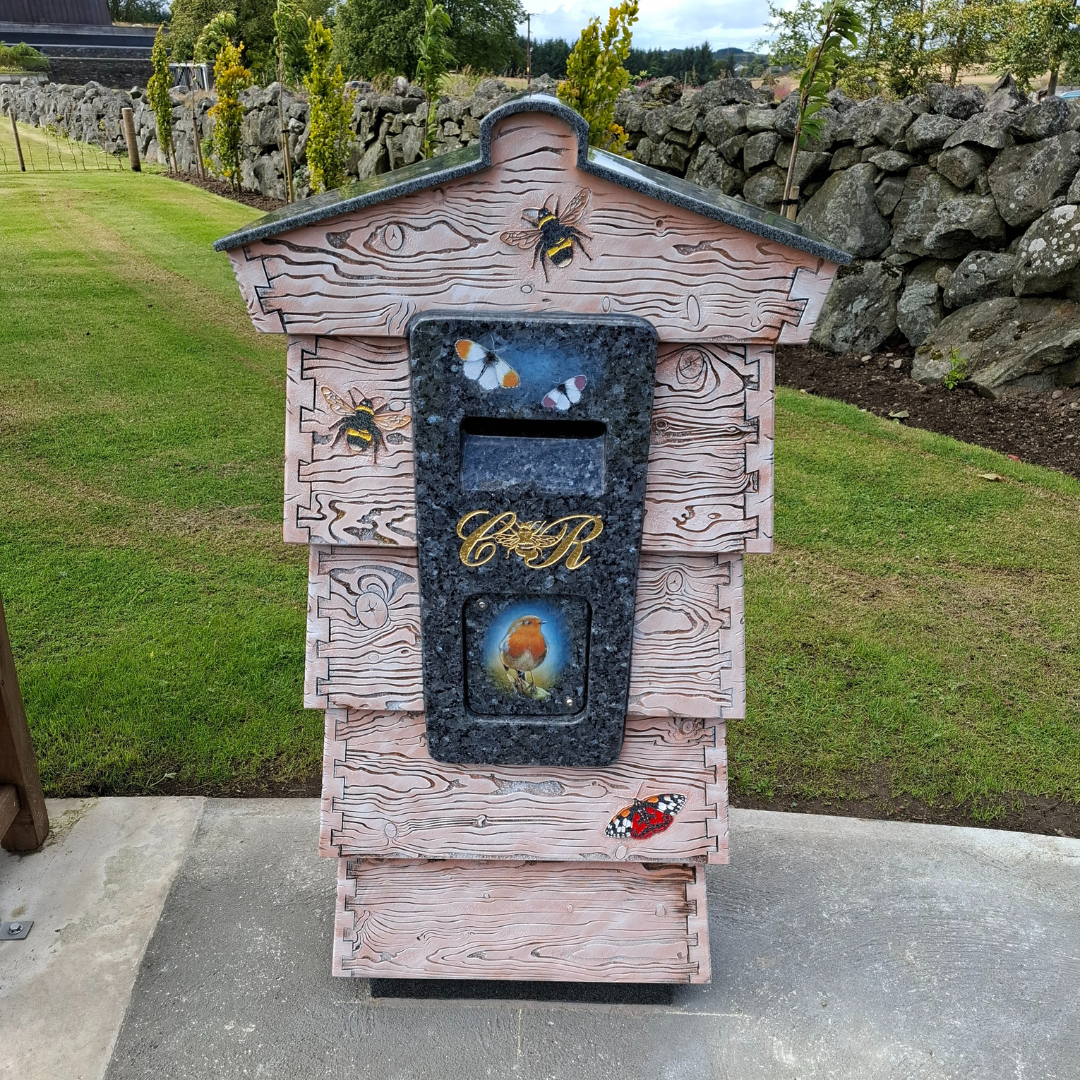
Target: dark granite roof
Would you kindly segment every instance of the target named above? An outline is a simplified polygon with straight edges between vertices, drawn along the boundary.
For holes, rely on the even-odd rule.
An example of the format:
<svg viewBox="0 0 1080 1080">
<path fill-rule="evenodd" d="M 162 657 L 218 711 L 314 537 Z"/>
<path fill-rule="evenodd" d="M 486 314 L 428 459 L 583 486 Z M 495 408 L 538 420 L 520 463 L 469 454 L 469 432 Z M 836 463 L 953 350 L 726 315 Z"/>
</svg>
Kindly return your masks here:
<svg viewBox="0 0 1080 1080">
<path fill-rule="evenodd" d="M 558 116 L 571 126 L 578 136 L 578 168 L 632 190 L 816 256 L 845 265 L 852 260 L 848 254 L 817 239 L 792 222 L 780 216 L 625 158 L 588 146 L 588 127 L 579 115 L 551 96 L 536 94 L 514 98 L 490 112 L 481 122 L 479 141 L 463 149 L 417 163 L 287 205 L 247 227 L 214 242 L 215 250 L 227 250 L 428 188 L 489 168 L 492 126 L 507 115 L 540 111 Z"/>
</svg>

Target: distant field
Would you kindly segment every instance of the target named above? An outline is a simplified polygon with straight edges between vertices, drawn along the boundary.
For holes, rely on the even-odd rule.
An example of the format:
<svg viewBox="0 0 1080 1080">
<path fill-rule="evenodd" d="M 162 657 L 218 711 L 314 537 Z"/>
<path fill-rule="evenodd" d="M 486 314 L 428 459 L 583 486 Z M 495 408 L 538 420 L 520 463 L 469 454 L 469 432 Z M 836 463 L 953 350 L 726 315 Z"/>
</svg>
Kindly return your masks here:
<svg viewBox="0 0 1080 1080">
<path fill-rule="evenodd" d="M 306 552 L 281 543 L 284 353 L 281 339 L 255 335 L 226 261 L 209 244 L 254 216 L 251 210 L 158 175 L 66 173 L 0 176 L 0 580 L 43 778 L 50 794 L 281 789 L 313 777 L 320 759 L 321 715 L 301 710 Z M 745 797 L 843 802 L 873 795 L 960 806 L 980 820 L 993 820 L 1025 795 L 1080 801 L 1080 483 L 951 440 L 888 424 L 845 405 L 781 390 L 777 418 L 777 552 L 747 559 L 749 718 L 729 725 L 733 789 Z"/>
</svg>

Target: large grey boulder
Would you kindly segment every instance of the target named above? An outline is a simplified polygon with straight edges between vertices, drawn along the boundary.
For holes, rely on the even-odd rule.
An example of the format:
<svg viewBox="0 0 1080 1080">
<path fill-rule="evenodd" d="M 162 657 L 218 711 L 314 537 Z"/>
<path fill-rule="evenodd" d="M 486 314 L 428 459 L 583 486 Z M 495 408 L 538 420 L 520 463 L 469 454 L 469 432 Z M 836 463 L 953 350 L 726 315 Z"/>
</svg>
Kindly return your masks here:
<svg viewBox="0 0 1080 1080">
<path fill-rule="evenodd" d="M 1013 281 L 1013 291 L 1018 295 L 1039 295 L 1064 291 L 1074 299 L 1080 299 L 1080 207 L 1075 204 L 1065 204 L 1052 209 L 1034 222 L 1023 236 L 1017 250 L 1017 263 Z"/>
<path fill-rule="evenodd" d="M 744 104 L 719 107 L 709 110 L 705 115 L 703 125 L 705 136 L 713 145 L 718 147 L 727 140 L 747 130 L 747 119 L 748 107 Z"/>
<path fill-rule="evenodd" d="M 877 183 L 875 194 L 875 203 L 882 214 L 887 217 L 893 214 L 902 197 L 906 181 L 906 177 L 902 175 L 891 175 L 883 178 Z"/>
<path fill-rule="evenodd" d="M 942 320 L 944 314 L 941 297 L 941 289 L 937 280 L 938 272 L 948 264 L 932 259 L 920 263 L 908 273 L 902 293 L 897 304 L 897 324 L 899 329 L 913 346 L 920 345 Z"/>
<path fill-rule="evenodd" d="M 946 139 L 943 146 L 946 150 L 962 144 L 971 144 L 997 150 L 1012 144 L 1014 140 L 1009 132 L 1011 118 L 1006 114 L 980 113 L 964 123 Z"/>
<path fill-rule="evenodd" d="M 836 142 L 851 142 L 858 148 L 868 147 L 876 141 L 875 132 L 882 115 L 885 104 L 880 98 L 873 98 L 860 102 L 841 114 L 833 132 Z"/>
<path fill-rule="evenodd" d="M 875 141 L 894 148 L 903 138 L 914 117 L 914 113 L 905 104 L 898 102 L 890 102 L 883 105 L 879 111 L 873 134 Z"/>
<path fill-rule="evenodd" d="M 984 111 L 991 112 L 1015 112 L 1025 107 L 1029 103 L 1027 97 L 1017 86 L 1014 78 L 1011 73 L 1007 73 L 994 84 L 984 107 Z"/>
<path fill-rule="evenodd" d="M 959 120 L 966 120 L 982 110 L 986 102 L 985 92 L 979 87 L 974 85 L 966 85 L 951 87 L 941 83 L 932 83 L 927 88 L 926 94 L 931 110 L 935 113 L 949 116 Z"/>
<path fill-rule="evenodd" d="M 903 280 L 902 270 L 876 261 L 855 261 L 851 265 L 840 268 L 826 298 L 811 339 L 814 344 L 834 352 L 866 351 L 877 349 L 897 328 L 897 303 Z"/>
<path fill-rule="evenodd" d="M 801 150 L 797 152 L 793 176 L 793 184 L 803 188 L 809 180 L 828 168 L 831 158 L 829 153 Z M 786 172 L 790 161 L 791 142 L 779 144 L 774 157 L 775 164 Z"/>
<path fill-rule="evenodd" d="M 773 107 L 764 105 L 749 106 L 747 113 L 747 128 L 751 133 L 768 132 L 775 131 L 775 121 L 776 111 Z"/>
<path fill-rule="evenodd" d="M 743 196 L 746 201 L 763 209 L 777 210 L 782 200 L 786 177 L 785 171 L 774 165 L 755 173 L 746 180 L 743 190 Z"/>
<path fill-rule="evenodd" d="M 746 174 L 726 161 L 719 151 L 707 143 L 703 143 L 698 148 L 690 162 L 685 176 L 688 181 L 717 190 L 726 195 L 734 195 L 740 193 L 746 178 Z"/>
<path fill-rule="evenodd" d="M 780 144 L 780 137 L 773 131 L 764 131 L 750 136 L 743 148 L 743 162 L 746 170 L 751 171 L 766 163 L 771 162 Z"/>
<path fill-rule="evenodd" d="M 931 152 L 940 149 L 948 138 L 961 126 L 960 121 L 953 118 L 932 113 L 925 113 L 916 117 L 906 131 L 905 144 L 909 152 L 914 154 Z"/>
<path fill-rule="evenodd" d="M 884 173 L 906 173 L 917 161 L 910 155 L 894 150 L 879 150 L 871 154 L 866 159 Z M 869 148 L 873 150 L 877 148 Z"/>
<path fill-rule="evenodd" d="M 980 391 L 994 397 L 1018 389 L 1037 391 L 1080 383 L 1080 305 L 1069 300 L 1004 297 L 961 308 L 946 317 L 918 349 L 913 360 L 913 378 L 927 384 L 939 382 L 951 371 L 955 356 L 966 361 L 968 378 Z"/>
<path fill-rule="evenodd" d="M 848 168 L 861 162 L 861 150 L 851 145 L 845 145 L 833 152 L 830 161 L 830 171 L 837 171 Z"/>
<path fill-rule="evenodd" d="M 750 80 L 741 78 L 728 78 L 708 82 L 700 92 L 701 104 L 708 108 L 738 103 L 753 103 L 756 99 L 755 89 Z"/>
<path fill-rule="evenodd" d="M 938 172 L 959 189 L 965 189 L 971 186 L 977 178 L 986 172 L 986 162 L 983 156 L 976 148 L 966 145 L 961 145 L 943 151 L 938 157 L 936 168 Z"/>
<path fill-rule="evenodd" d="M 774 112 L 774 129 L 784 138 L 791 140 L 794 135 L 795 128 L 798 118 L 798 99 L 799 95 L 796 93 L 787 95 Z M 829 122 L 835 122 L 839 115 L 830 106 L 818 111 L 816 115 Z"/>
<path fill-rule="evenodd" d="M 744 132 L 720 143 L 717 148 L 729 164 L 739 166 L 742 160 L 742 151 L 749 138 L 748 133 Z"/>
<path fill-rule="evenodd" d="M 1019 145 L 1002 150 L 988 170 L 990 188 L 1002 218 L 1011 226 L 1015 227 L 1029 224 L 1047 210 L 1052 199 L 1066 192 L 1080 165 L 1080 134 L 1071 131 L 1034 143 Z"/>
<path fill-rule="evenodd" d="M 1018 259 L 1014 254 L 981 250 L 969 253 L 956 268 L 945 288 L 943 298 L 946 308 L 955 309 L 987 300 L 1011 295 L 1014 272 Z"/>
<path fill-rule="evenodd" d="M 1067 129 L 1070 116 L 1070 112 L 1067 102 L 1055 95 L 1046 98 L 1041 102 L 1026 109 L 1013 118 L 1009 129 L 1016 138 L 1023 141 L 1038 141 L 1059 134 Z"/>
<path fill-rule="evenodd" d="M 974 249 L 986 246 L 985 240 L 1002 241 L 1006 234 L 1005 226 L 991 197 L 961 191 L 943 177 L 928 168 L 920 166 L 909 171 L 903 195 L 893 215 L 893 247 L 917 255 L 944 258 L 957 258 Z"/>
<path fill-rule="evenodd" d="M 840 172 L 833 172 L 798 215 L 798 223 L 815 235 L 858 258 L 871 258 L 880 254 L 889 244 L 890 226 L 876 205 L 874 182 L 877 170 L 871 163 L 862 163 Z"/>
</svg>

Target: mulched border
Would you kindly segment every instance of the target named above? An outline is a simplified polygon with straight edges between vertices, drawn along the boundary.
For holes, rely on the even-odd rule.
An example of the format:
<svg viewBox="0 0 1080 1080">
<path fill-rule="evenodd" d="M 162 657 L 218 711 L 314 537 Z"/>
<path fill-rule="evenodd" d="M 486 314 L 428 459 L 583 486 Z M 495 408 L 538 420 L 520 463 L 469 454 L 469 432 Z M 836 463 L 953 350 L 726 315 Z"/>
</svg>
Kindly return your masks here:
<svg viewBox="0 0 1080 1080">
<path fill-rule="evenodd" d="M 253 192 L 241 191 L 238 195 L 227 181 L 213 178 L 200 179 L 193 174 L 182 173 L 180 174 L 168 174 L 171 179 L 186 183 L 220 196 L 268 213 L 285 205 L 285 201 Z"/>
<path fill-rule="evenodd" d="M 950 392 L 941 386 L 925 387 L 911 379 L 913 349 L 907 345 L 874 353 L 836 355 L 810 346 L 790 346 L 777 349 L 777 383 L 861 407 L 879 416 L 995 450 L 1021 461 L 1046 466 L 1080 478 L 1080 388 L 1061 389 L 1044 393 L 1018 393 L 998 399 L 986 398 L 964 384 Z"/>
</svg>

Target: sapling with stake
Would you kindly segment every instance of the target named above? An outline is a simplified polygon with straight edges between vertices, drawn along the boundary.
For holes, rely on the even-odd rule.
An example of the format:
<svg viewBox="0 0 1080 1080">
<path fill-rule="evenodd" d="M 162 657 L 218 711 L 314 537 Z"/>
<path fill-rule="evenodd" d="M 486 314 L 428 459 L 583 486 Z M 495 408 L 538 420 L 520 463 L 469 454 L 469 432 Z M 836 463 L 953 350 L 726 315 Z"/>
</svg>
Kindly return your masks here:
<svg viewBox="0 0 1080 1080">
<path fill-rule="evenodd" d="M 842 58 L 845 43 L 857 49 L 858 36 L 863 30 L 862 20 L 854 8 L 838 0 L 829 0 L 821 9 L 818 25 L 817 44 L 808 49 L 804 70 L 798 86 L 798 111 L 785 183 L 782 205 L 785 216 L 790 205 L 797 154 L 803 139 L 818 135 L 823 127 L 822 119 L 816 115 L 828 103 L 827 94 L 832 88 L 838 61 Z"/>
</svg>

